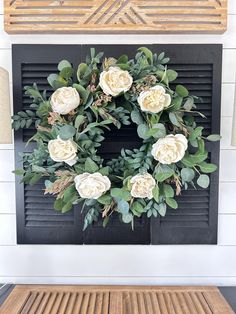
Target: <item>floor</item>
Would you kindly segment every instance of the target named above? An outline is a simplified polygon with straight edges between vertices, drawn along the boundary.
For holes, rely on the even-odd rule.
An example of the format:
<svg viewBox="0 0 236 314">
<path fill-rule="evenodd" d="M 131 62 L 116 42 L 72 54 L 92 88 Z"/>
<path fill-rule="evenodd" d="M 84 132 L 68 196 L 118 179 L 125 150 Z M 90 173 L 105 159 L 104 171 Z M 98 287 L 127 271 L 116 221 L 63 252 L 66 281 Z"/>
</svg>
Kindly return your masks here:
<svg viewBox="0 0 236 314">
<path fill-rule="evenodd" d="M 221 292 L 232 308 L 235 312 L 236 314 L 236 287 L 219 287 L 219 288 Z M 0 305 L 1 305 L 10 293 L 14 287 L 14 285 L 12 284 L 0 284 Z"/>
</svg>

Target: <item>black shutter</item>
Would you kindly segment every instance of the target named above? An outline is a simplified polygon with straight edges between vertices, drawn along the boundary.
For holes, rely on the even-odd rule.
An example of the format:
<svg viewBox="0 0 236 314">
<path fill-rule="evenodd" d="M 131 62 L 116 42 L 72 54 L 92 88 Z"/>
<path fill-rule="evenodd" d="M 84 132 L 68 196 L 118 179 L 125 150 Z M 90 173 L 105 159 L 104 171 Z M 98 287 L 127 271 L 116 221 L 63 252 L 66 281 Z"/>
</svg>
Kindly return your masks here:
<svg viewBox="0 0 236 314">
<path fill-rule="evenodd" d="M 217 244 L 218 195 L 219 175 L 218 171 L 210 175 L 211 183 L 209 189 L 190 189 L 186 191 L 182 191 L 182 195 L 177 198 L 180 207 L 176 210 L 169 208 L 165 218 L 152 219 L 151 228 L 151 240 L 153 244 Z M 207 118 L 202 118 L 197 115 L 195 120 L 205 128 L 205 137 L 211 133 L 220 133 L 220 115 L 221 93 L 221 79 L 222 49 L 222 45 L 175 45 L 174 50 L 172 45 L 165 45 L 163 47 L 167 54 L 171 58 L 170 67 L 177 70 L 179 74 L 178 78 L 175 83 L 180 84 L 184 84 L 192 94 L 202 97 L 202 102 L 197 102 L 197 107 Z M 209 152 L 209 162 L 213 162 L 219 166 L 219 143 L 207 143 L 207 149 Z M 155 45 L 154 51 L 160 50 L 160 45 Z"/>
<path fill-rule="evenodd" d="M 120 222 L 118 217 L 114 216 L 110 224 L 104 229 L 100 222 L 82 232 L 83 218 L 78 207 L 66 214 L 59 214 L 53 210 L 53 198 L 49 196 L 45 197 L 42 192 L 43 182 L 33 186 L 20 184 L 18 178 L 16 182 L 17 216 L 17 235 L 18 243 L 24 243 L 91 244 L 153 244 L 216 243 L 217 233 L 218 179 L 218 172 L 211 175 L 212 182 L 210 188 L 206 190 L 192 190 L 184 191 L 178 200 L 180 205 L 178 211 L 169 209 L 166 217 L 162 219 L 152 219 L 151 224 L 147 218 L 135 219 L 135 228 L 133 232 L 129 226 Z M 212 133 L 219 133 L 220 110 L 221 72 L 221 45 L 149 45 L 150 48 L 158 52 L 166 51 L 167 55 L 171 57 L 171 67 L 179 72 L 178 82 L 186 85 L 193 94 L 203 97 L 203 103 L 199 103 L 199 108 L 208 118 L 198 120 L 206 129 L 206 134 Z M 23 95 L 23 86 L 38 82 L 38 87 L 42 90 L 46 88 L 51 93 L 46 78 L 49 74 L 55 72 L 57 64 L 61 59 L 67 59 L 75 65 L 82 61 L 89 52 L 91 46 L 73 45 L 13 45 L 13 77 L 14 99 L 14 111 L 17 112 L 28 107 L 30 103 L 29 99 Z M 121 147 L 131 148 L 139 145 L 139 140 L 135 132 L 135 127 L 131 125 L 118 131 L 114 130 L 108 133 L 100 151 L 104 158 L 111 158 L 119 153 Z M 106 56 L 112 56 L 116 57 L 122 54 L 127 54 L 132 57 L 138 46 L 118 45 L 93 45 L 97 51 L 104 51 Z M 33 133 L 33 129 L 16 132 L 15 141 L 16 167 L 20 169 L 23 165 L 19 160 L 18 152 L 26 151 L 25 144 L 27 140 Z M 211 143 L 208 147 L 212 162 L 219 164 L 219 143 Z M 27 151 L 32 151 L 33 145 L 27 146 Z"/>
</svg>

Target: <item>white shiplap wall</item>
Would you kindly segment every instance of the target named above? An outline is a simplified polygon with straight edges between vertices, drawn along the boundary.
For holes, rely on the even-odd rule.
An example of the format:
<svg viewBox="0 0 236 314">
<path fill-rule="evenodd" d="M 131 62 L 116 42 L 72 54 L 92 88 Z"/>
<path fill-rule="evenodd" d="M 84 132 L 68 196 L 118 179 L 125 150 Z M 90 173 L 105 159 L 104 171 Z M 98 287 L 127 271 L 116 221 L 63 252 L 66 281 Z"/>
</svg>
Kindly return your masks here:
<svg viewBox="0 0 236 314">
<path fill-rule="evenodd" d="M 229 285 L 236 285 L 236 147 L 232 147 L 230 143 L 233 108 L 234 89 L 236 69 L 236 0 L 229 0 L 228 31 L 222 35 L 105 35 L 63 35 L 63 41 L 61 35 L 19 35 L 9 36 L 3 30 L 3 7 L 2 0 L 0 0 L 0 66 L 7 68 L 11 73 L 11 43 L 55 44 L 66 43 L 70 44 L 83 43 L 87 44 L 104 43 L 142 44 L 155 43 L 224 43 L 223 59 L 222 100 L 222 130 L 220 182 L 219 233 L 217 246 L 71 246 L 50 246 L 16 245 L 15 214 L 14 177 L 11 172 L 14 167 L 13 145 L 0 145 L 0 282 L 31 283 L 70 283 L 103 284 L 204 284 Z"/>
</svg>

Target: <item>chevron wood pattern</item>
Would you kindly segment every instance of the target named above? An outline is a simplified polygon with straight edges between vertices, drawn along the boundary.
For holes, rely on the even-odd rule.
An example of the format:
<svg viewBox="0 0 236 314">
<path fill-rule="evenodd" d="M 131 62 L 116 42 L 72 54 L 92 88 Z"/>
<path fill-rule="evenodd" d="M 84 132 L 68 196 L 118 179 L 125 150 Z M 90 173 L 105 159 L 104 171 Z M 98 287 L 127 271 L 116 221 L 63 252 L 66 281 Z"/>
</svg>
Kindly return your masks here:
<svg viewBox="0 0 236 314">
<path fill-rule="evenodd" d="M 96 33 L 158 33 L 222 33 L 227 29 L 227 0 L 130 0 L 89 0 L 85 1 L 69 0 L 4 0 L 5 8 L 5 30 L 9 33 L 77 33 L 81 32 Z"/>
<path fill-rule="evenodd" d="M 220 293 L 218 289 L 214 287 L 159 287 L 151 286 L 147 287 L 143 286 L 36 286 L 30 286 L 16 286 L 8 298 L 0 309 L 0 314 L 83 314 L 180 314 L 232 314 L 234 313 Z"/>
</svg>

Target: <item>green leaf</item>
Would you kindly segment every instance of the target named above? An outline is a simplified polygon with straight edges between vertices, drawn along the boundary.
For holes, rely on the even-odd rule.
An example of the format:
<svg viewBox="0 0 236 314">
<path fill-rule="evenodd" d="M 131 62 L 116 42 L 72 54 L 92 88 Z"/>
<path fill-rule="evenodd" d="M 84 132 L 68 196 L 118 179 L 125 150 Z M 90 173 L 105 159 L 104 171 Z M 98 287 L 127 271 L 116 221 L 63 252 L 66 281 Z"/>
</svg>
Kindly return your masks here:
<svg viewBox="0 0 236 314">
<path fill-rule="evenodd" d="M 212 142 L 219 141 L 220 141 L 221 137 L 220 135 L 216 134 L 211 134 L 213 135 L 209 135 L 207 138 L 208 141 L 214 141 Z"/>
<path fill-rule="evenodd" d="M 183 159 L 181 161 L 183 165 L 187 167 L 192 168 L 195 164 L 191 158 L 190 155 L 185 155 Z"/>
<path fill-rule="evenodd" d="M 148 137 L 146 134 L 148 130 L 148 126 L 145 124 L 140 124 L 137 129 L 138 136 L 143 139 L 147 139 Z"/>
<path fill-rule="evenodd" d="M 161 138 L 165 136 L 166 134 L 166 130 L 164 124 L 160 123 L 156 123 L 158 124 L 153 125 L 153 128 L 147 131 L 146 136 L 153 136 L 155 138 Z"/>
<path fill-rule="evenodd" d="M 109 205 L 111 203 L 112 199 L 110 195 L 103 195 L 97 199 L 98 202 L 104 205 Z"/>
<path fill-rule="evenodd" d="M 83 77 L 87 71 L 88 69 L 88 65 L 86 63 L 82 63 L 80 64 L 79 65 L 77 71 L 77 78 L 79 82 L 83 79 Z"/>
<path fill-rule="evenodd" d="M 20 176 L 24 175 L 25 171 L 26 170 L 21 169 L 17 169 L 11 172 L 18 176 Z"/>
<path fill-rule="evenodd" d="M 168 206 L 174 209 L 177 209 L 178 208 L 178 204 L 174 198 L 166 198 L 166 202 Z"/>
<path fill-rule="evenodd" d="M 166 74 L 168 78 L 169 82 L 171 82 L 175 80 L 176 80 L 177 76 L 178 78 L 178 73 L 176 71 L 169 69 L 166 71 Z"/>
<path fill-rule="evenodd" d="M 166 209 L 167 211 L 166 204 L 164 203 L 160 203 L 158 208 L 158 212 L 163 218 L 166 214 Z"/>
<path fill-rule="evenodd" d="M 74 123 L 76 129 L 78 129 L 83 122 L 84 122 L 85 118 L 83 115 L 77 115 L 77 116 Z"/>
<path fill-rule="evenodd" d="M 83 104 L 85 104 L 88 98 L 89 94 L 90 94 L 88 90 L 85 89 L 82 85 L 78 84 L 73 84 L 73 87 L 77 90 L 83 101 Z"/>
<path fill-rule="evenodd" d="M 42 174 L 40 173 L 35 173 L 31 179 L 30 178 L 29 184 L 32 185 L 36 184 L 42 177 Z"/>
<path fill-rule="evenodd" d="M 118 201 L 117 206 L 117 211 L 123 215 L 128 214 L 129 208 L 129 203 L 126 201 L 122 199 Z"/>
<path fill-rule="evenodd" d="M 200 175 L 197 181 L 197 183 L 200 187 L 205 188 L 207 188 L 209 186 L 210 182 L 209 176 L 204 174 L 202 175 Z"/>
<path fill-rule="evenodd" d="M 98 172 L 105 176 L 108 176 L 109 174 L 109 167 L 107 166 L 105 167 L 103 167 L 98 170 Z"/>
<path fill-rule="evenodd" d="M 67 67 L 63 68 L 60 72 L 60 76 L 65 79 L 67 80 L 73 76 L 73 69 L 70 67 Z"/>
<path fill-rule="evenodd" d="M 65 140 L 72 139 L 76 132 L 76 129 L 71 125 L 65 125 L 61 127 L 59 131 L 59 137 L 63 140 Z"/>
<path fill-rule="evenodd" d="M 157 185 L 153 188 L 152 192 L 154 200 L 158 203 L 159 201 L 160 191 L 159 193 L 159 188 Z"/>
<path fill-rule="evenodd" d="M 169 118 L 172 124 L 179 127 L 181 126 L 179 122 L 176 114 L 172 112 L 169 112 Z"/>
<path fill-rule="evenodd" d="M 141 114 L 138 110 L 133 110 L 131 113 L 131 120 L 138 125 L 143 124 L 144 120 Z"/>
<path fill-rule="evenodd" d="M 98 171 L 99 169 L 98 165 L 89 157 L 88 157 L 85 162 L 85 171 L 90 173 L 94 173 Z"/>
<path fill-rule="evenodd" d="M 194 179 L 195 175 L 195 173 L 193 169 L 187 168 L 183 168 L 181 171 L 181 177 L 184 182 L 190 182 Z"/>
<path fill-rule="evenodd" d="M 116 188 L 112 188 L 111 191 L 111 196 L 115 198 L 122 199 L 126 201 L 129 201 L 131 198 L 130 192 L 124 189 Z"/>
<path fill-rule="evenodd" d="M 74 205 L 70 202 L 69 202 L 65 204 L 62 208 L 61 212 L 64 213 L 65 213 L 71 210 L 73 206 Z"/>
<path fill-rule="evenodd" d="M 54 208 L 56 211 L 60 211 L 61 212 L 64 205 L 64 201 L 63 203 L 62 199 L 56 199 L 54 203 Z"/>
<path fill-rule="evenodd" d="M 179 96 L 183 97 L 187 97 L 189 94 L 188 90 L 182 85 L 177 85 L 176 88 L 176 92 Z"/>
<path fill-rule="evenodd" d="M 133 215 L 131 213 L 127 213 L 129 214 L 122 215 L 122 221 L 125 223 L 131 223 L 133 219 Z"/>
<path fill-rule="evenodd" d="M 199 126 L 200 127 L 198 127 L 191 132 L 188 139 L 189 139 L 189 141 L 195 140 L 196 139 L 202 135 L 202 132 L 204 128 Z"/>
<path fill-rule="evenodd" d="M 157 171 L 155 177 L 158 182 L 162 182 L 166 180 L 166 179 L 171 177 L 174 173 L 173 169 L 172 169 L 167 165 L 160 165 L 157 167 Z"/>
<path fill-rule="evenodd" d="M 63 195 L 63 200 L 65 203 L 74 201 L 75 195 L 77 198 L 77 192 L 74 185 L 70 185 L 72 186 L 67 187 L 64 192 Z"/>
<path fill-rule="evenodd" d="M 126 64 L 128 61 L 128 56 L 127 55 L 123 55 L 119 57 L 116 63 L 119 64 Z"/>
<path fill-rule="evenodd" d="M 169 198 L 170 196 L 170 198 L 174 197 L 174 190 L 171 185 L 165 184 L 163 186 L 163 190 L 165 197 Z"/>
<path fill-rule="evenodd" d="M 61 87 L 66 86 L 66 81 L 65 81 L 57 74 L 50 74 L 47 78 L 48 83 L 55 89 Z"/>
<path fill-rule="evenodd" d="M 215 164 L 203 162 L 198 165 L 199 166 L 201 171 L 204 173 L 211 173 L 217 170 L 217 166 Z"/>
<path fill-rule="evenodd" d="M 32 165 L 32 170 L 33 172 L 44 173 L 46 172 L 46 169 L 40 166 L 36 165 Z"/>
<path fill-rule="evenodd" d="M 70 62 L 66 60 L 63 60 L 59 62 L 58 66 L 58 70 L 61 71 L 65 68 L 69 67 L 70 69 L 72 67 Z"/>
<path fill-rule="evenodd" d="M 176 111 L 180 109 L 182 104 L 183 98 L 178 96 L 176 96 L 176 97 L 172 99 L 171 106 L 169 107 L 171 111 Z"/>
<path fill-rule="evenodd" d="M 192 111 L 191 110 L 194 104 L 194 102 L 193 98 L 188 98 L 185 103 L 184 102 L 183 108 L 188 111 Z"/>
<path fill-rule="evenodd" d="M 140 217 L 140 216 L 144 211 L 144 207 L 139 203 L 141 202 L 136 201 L 134 202 L 133 203 L 131 207 L 131 210 L 133 213 L 135 215 L 139 217 Z"/>
<path fill-rule="evenodd" d="M 152 66 L 153 62 L 153 55 L 152 51 L 145 47 L 141 47 L 137 50 L 143 52 L 145 55 L 147 59 Z"/>
</svg>

